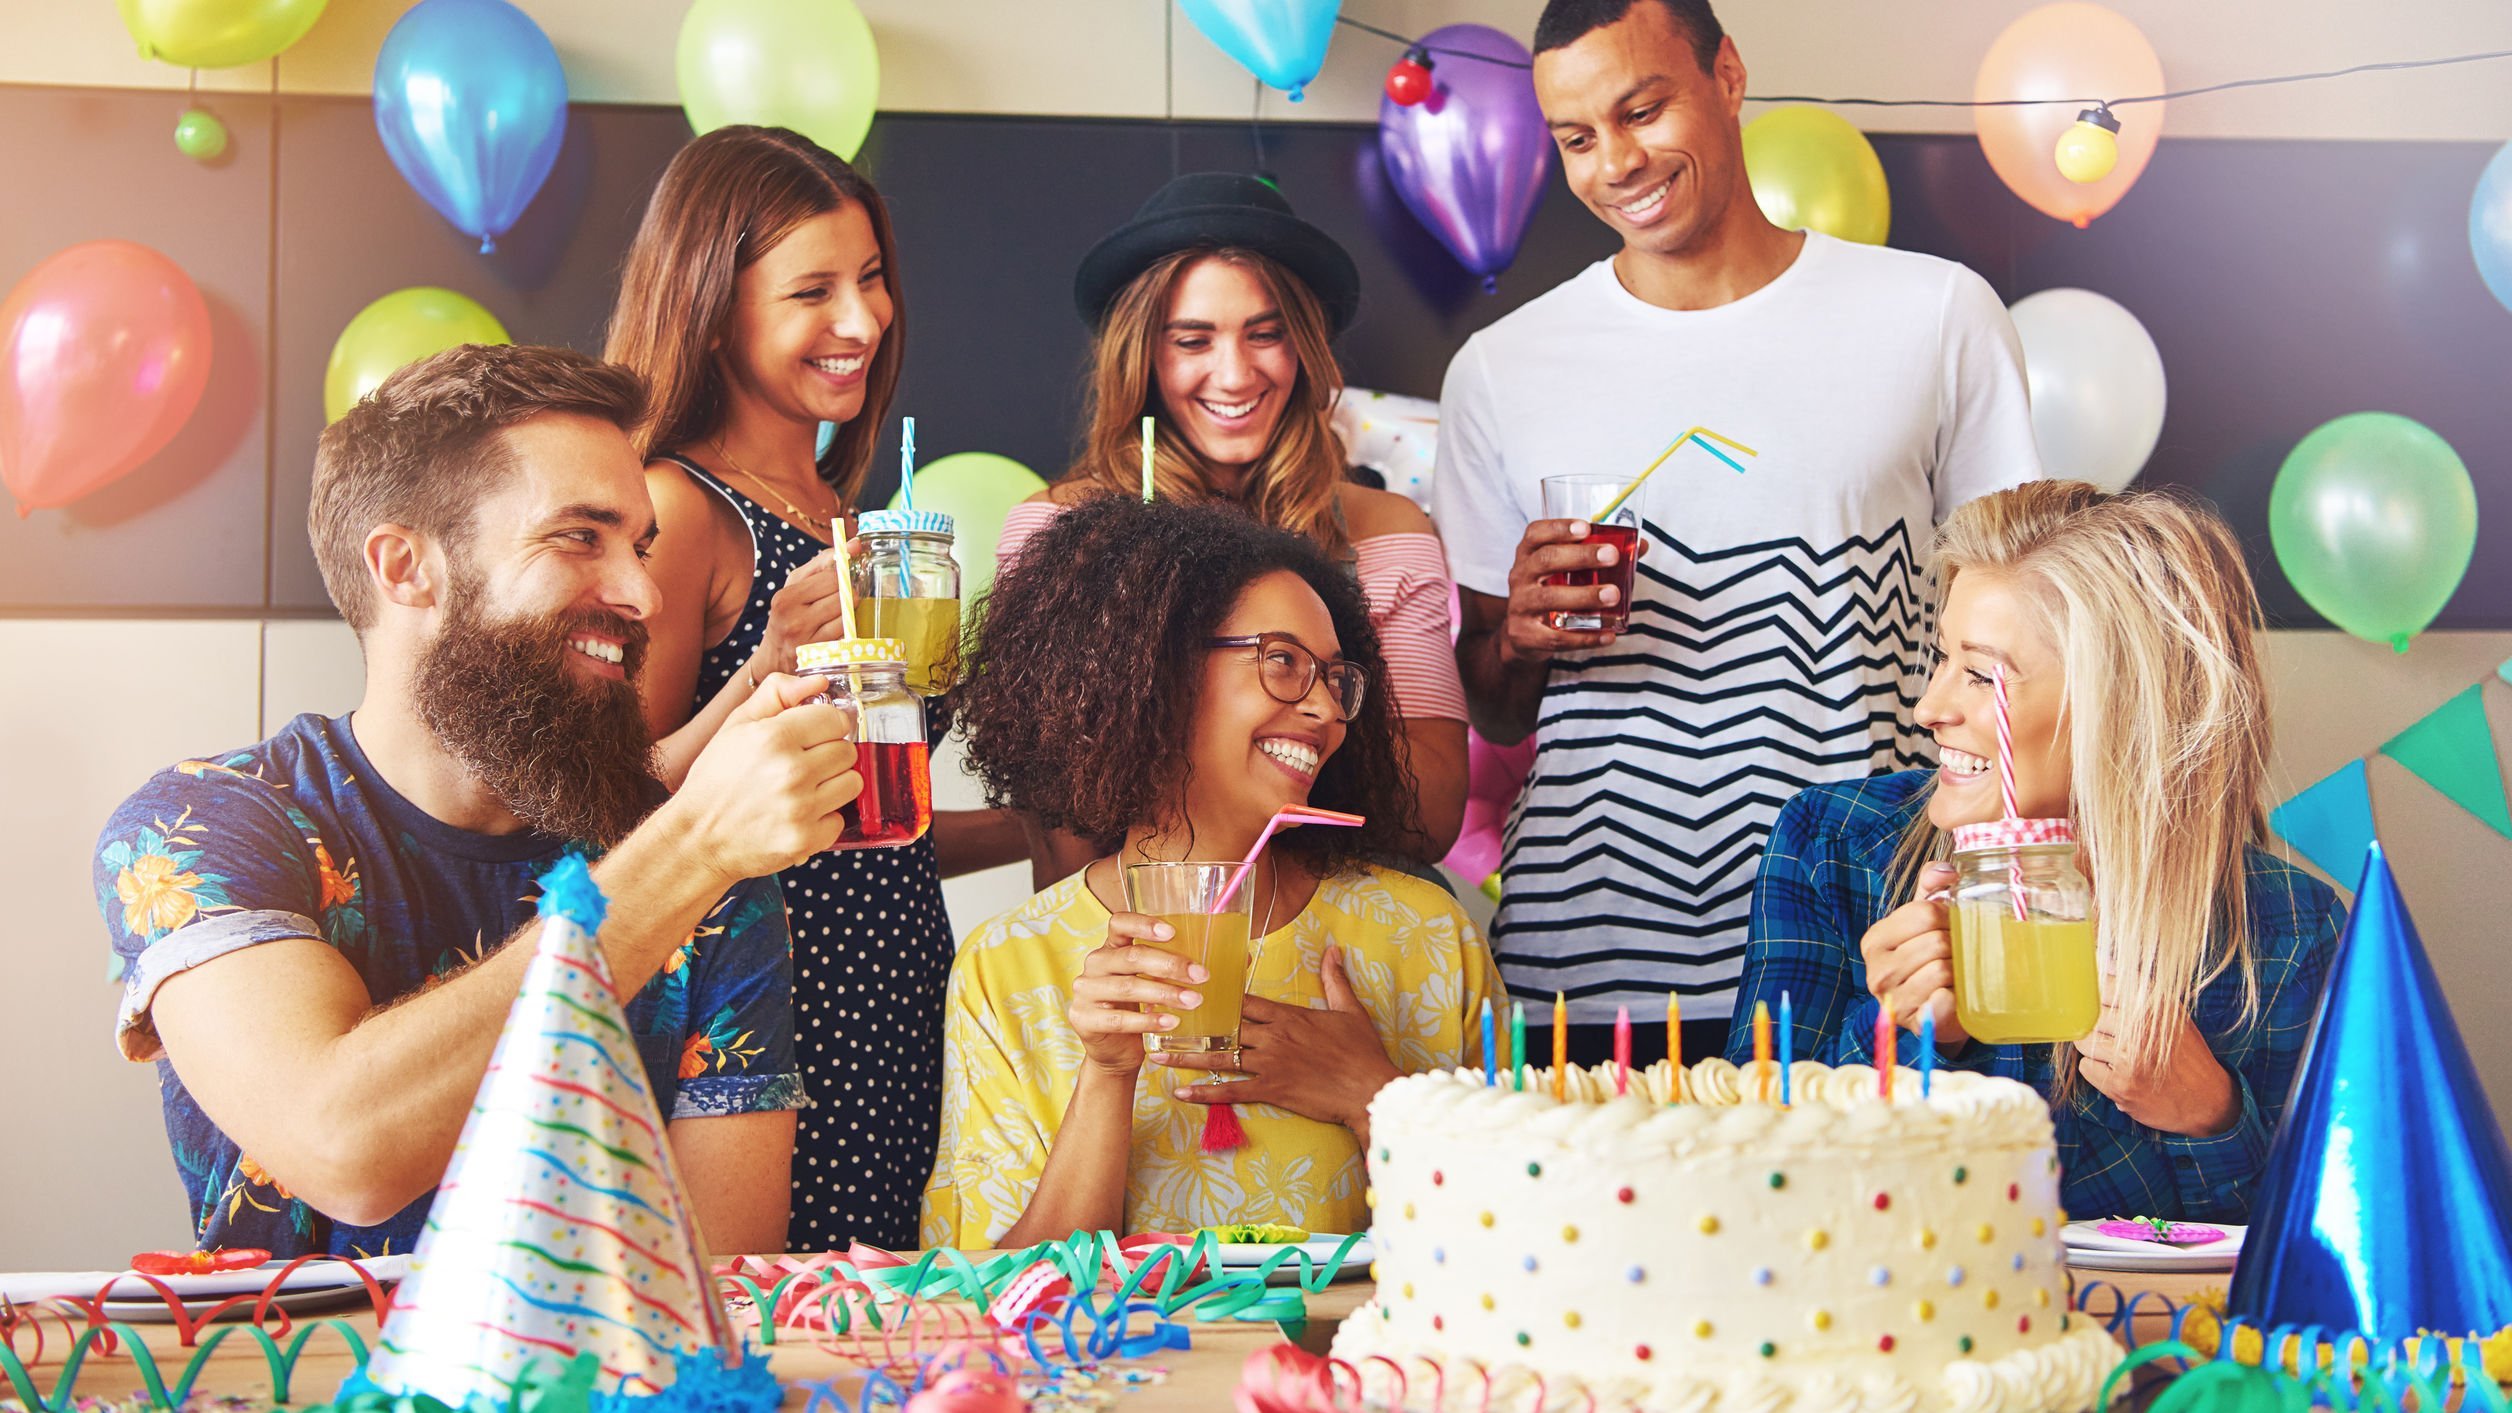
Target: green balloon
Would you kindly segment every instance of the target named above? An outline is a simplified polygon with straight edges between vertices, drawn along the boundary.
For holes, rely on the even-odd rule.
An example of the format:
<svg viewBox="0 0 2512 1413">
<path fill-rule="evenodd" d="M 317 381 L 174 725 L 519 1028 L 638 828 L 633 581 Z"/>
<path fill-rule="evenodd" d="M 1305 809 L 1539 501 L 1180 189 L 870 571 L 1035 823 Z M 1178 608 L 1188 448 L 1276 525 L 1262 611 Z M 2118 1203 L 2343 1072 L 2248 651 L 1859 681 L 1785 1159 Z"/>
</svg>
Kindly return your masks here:
<svg viewBox="0 0 2512 1413">
<path fill-rule="evenodd" d="M 991 453 L 969 452 L 943 457 L 917 470 L 913 479 L 915 508 L 943 512 L 954 516 L 955 549 L 962 571 L 962 599 L 972 617 L 993 579 L 996 565 L 995 550 L 1010 510 L 1047 486 L 1045 480 L 1016 460 Z M 904 493 L 893 496 L 889 506 L 899 509 L 906 504 Z"/>
<path fill-rule="evenodd" d="M 328 0 L 117 0 L 121 17 L 144 58 L 163 61 L 180 68 L 229 68 L 268 59 L 299 41 L 321 15 Z"/>
<path fill-rule="evenodd" d="M 2478 512 L 2471 478 L 2461 459 L 2443 438 L 2418 422 L 2394 414 L 2366 411 L 2338 418 L 2309 433 L 2289 454 L 2276 477 L 2269 504 L 2269 526 L 2275 554 L 2288 579 L 2311 607 L 2349 633 L 2405 651 L 2410 638 L 2429 625 L 2455 592 L 2474 555 Z"/>
<path fill-rule="evenodd" d="M 335 421 L 394 372 L 408 364 L 464 343 L 503 344 L 513 341 L 501 323 L 481 305 L 460 293 L 434 287 L 407 287 L 374 300 L 347 323 L 335 343 L 324 376 L 325 421 Z"/>
<path fill-rule="evenodd" d="M 229 133 L 222 121 L 205 109 L 193 108 L 187 110 L 179 117 L 174 136 L 177 148 L 185 155 L 201 162 L 213 161 L 225 152 L 229 143 Z"/>
<path fill-rule="evenodd" d="M 1744 126 L 1742 137 L 1743 154 L 1755 200 L 1772 223 L 1785 229 L 1810 228 L 1845 240 L 1883 245 L 1890 226 L 1890 191 L 1882 165 L 1867 137 L 1846 120 L 1823 108 L 1793 104 L 1773 109 Z"/>
<path fill-rule="evenodd" d="M 872 121 L 878 96 L 879 63 L 871 28 L 851 0 L 694 0 L 681 25 L 676 54 L 676 78 L 686 117 L 697 134 L 734 123 L 789 127 L 850 162 L 858 154 Z"/>
</svg>

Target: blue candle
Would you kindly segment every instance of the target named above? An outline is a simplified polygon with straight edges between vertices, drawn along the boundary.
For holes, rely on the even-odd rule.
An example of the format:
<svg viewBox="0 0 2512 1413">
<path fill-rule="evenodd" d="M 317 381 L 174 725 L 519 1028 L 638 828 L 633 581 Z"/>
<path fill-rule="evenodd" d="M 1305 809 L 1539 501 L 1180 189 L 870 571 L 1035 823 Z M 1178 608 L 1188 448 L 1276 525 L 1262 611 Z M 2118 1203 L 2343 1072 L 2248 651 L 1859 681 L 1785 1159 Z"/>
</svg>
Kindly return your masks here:
<svg viewBox="0 0 2512 1413">
<path fill-rule="evenodd" d="M 1779 1027 L 1779 1061 L 1781 1104 L 1786 1108 L 1791 1102 L 1791 1073 L 1793 1046 L 1792 1007 L 1789 993 L 1783 989 L 1780 1004 Z"/>
<path fill-rule="evenodd" d="M 1919 1031 L 1920 1048 L 1920 1069 L 1923 1099 L 1928 1098 L 1932 1087 L 1932 1077 L 1936 1056 L 1936 1026 L 1932 1007 L 1923 1008 Z"/>
<path fill-rule="evenodd" d="M 1487 996 L 1482 1003 L 1480 1019 L 1484 1079 L 1486 1087 L 1496 1087 L 1496 1042 L 1494 1030 L 1494 1011 L 1490 1000 Z"/>
</svg>

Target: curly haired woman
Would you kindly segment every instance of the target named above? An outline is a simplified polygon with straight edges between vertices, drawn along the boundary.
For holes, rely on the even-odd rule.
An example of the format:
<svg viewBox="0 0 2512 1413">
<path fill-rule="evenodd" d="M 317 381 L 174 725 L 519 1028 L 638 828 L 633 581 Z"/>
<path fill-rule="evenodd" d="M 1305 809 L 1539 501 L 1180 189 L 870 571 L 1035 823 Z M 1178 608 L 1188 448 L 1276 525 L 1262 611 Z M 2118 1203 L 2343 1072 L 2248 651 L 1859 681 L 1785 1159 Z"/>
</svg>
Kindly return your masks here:
<svg viewBox="0 0 2512 1413">
<path fill-rule="evenodd" d="M 966 940 L 948 985 L 942 1144 L 924 1207 L 927 1246 L 1016 1246 L 1081 1230 L 1179 1230 L 1248 1220 L 1352 1232 L 1367 1225 L 1362 1160 L 1371 1096 L 1399 1073 L 1481 1062 L 1472 1019 L 1500 984 L 1480 933 L 1439 887 L 1377 864 L 1413 826 L 1413 798 L 1367 604 L 1353 578 L 1307 538 L 1262 526 L 1231 509 L 1104 499 L 1079 504 L 1042 529 L 998 581 L 971 652 L 959 717 L 988 797 L 1086 841 L 1100 857 Z M 1163 1010 L 1197 1005 L 1205 969 L 1146 944 L 1171 936 L 1165 924 L 1126 910 L 1121 868 L 1146 861 L 1240 860 L 1278 809 L 1305 804 L 1365 815 L 1363 828 L 1303 828 L 1278 834 L 1248 876 L 1253 944 L 1239 1051 L 1157 1055 L 1147 1084 L 1144 1036 L 1175 1027 Z M 1244 1143 L 1210 1152 L 1206 1105 L 1241 1106 Z"/>
</svg>

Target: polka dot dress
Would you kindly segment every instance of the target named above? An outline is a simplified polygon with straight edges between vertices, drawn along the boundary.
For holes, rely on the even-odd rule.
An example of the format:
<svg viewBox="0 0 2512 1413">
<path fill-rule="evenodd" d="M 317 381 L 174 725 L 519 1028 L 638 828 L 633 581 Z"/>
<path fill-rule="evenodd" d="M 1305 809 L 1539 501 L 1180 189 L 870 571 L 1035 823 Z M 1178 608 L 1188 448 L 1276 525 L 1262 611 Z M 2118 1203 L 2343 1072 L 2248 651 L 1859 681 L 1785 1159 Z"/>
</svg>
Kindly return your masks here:
<svg viewBox="0 0 2512 1413">
<path fill-rule="evenodd" d="M 899 1250 L 916 1246 L 920 1198 L 934 1162 L 940 1102 L 943 1001 L 954 948 L 931 834 L 908 848 L 823 853 L 781 875 L 795 953 L 796 1050 L 812 1105 L 799 1112 L 788 1249 L 810 1252 L 842 1250 L 854 1240 Z M 763 639 L 773 595 L 788 575 L 826 547 L 703 469 L 680 462 L 742 513 L 757 547 L 752 596 L 726 640 L 704 652 L 696 693 L 702 703 L 740 673 Z"/>
</svg>

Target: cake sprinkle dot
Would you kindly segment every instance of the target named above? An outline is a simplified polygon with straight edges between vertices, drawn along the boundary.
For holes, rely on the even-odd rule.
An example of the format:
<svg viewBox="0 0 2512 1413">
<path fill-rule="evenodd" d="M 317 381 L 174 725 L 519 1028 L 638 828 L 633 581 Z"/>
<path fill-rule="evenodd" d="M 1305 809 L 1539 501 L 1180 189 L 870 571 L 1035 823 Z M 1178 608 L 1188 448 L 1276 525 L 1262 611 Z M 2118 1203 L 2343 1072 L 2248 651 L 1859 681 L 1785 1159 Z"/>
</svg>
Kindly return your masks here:
<svg viewBox="0 0 2512 1413">
<path fill-rule="evenodd" d="M 1563 1317 L 1565 1328 L 1576 1329 L 1580 1327 L 1583 1320 L 1577 1311 L 1567 1311 Z"/>
<path fill-rule="evenodd" d="M 1832 1326 L 1832 1315 L 1827 1311 L 1818 1309 L 1813 1312 L 1809 1320 L 1813 1328 L 1818 1331 L 1826 1331 Z"/>
<path fill-rule="evenodd" d="M 1888 1267 L 1879 1265 L 1871 1269 L 1870 1280 L 1873 1285 L 1880 1287 L 1889 1285 L 1891 1280 L 1891 1273 Z"/>
<path fill-rule="evenodd" d="M 1697 1338 L 1706 1339 L 1711 1337 L 1714 1331 L 1712 1323 L 1705 1318 L 1696 1322 L 1693 1331 Z"/>
<path fill-rule="evenodd" d="M 2036 1288 L 2034 1292 L 2035 1305 L 2046 1309 L 2050 1303 L 2049 1291 L 2045 1288 Z"/>
<path fill-rule="evenodd" d="M 2042 1218 L 2036 1217 L 2031 1221 L 2031 1232 L 2037 1238 L 2045 1236 L 2047 1231 L 2046 1221 Z"/>
<path fill-rule="evenodd" d="M 1997 1309 L 2000 1303 L 1999 1292 L 1993 1287 L 1983 1291 L 1983 1303 L 1985 1309 Z"/>
<path fill-rule="evenodd" d="M 1962 1285 L 1966 1277 L 1966 1272 L 1964 1267 L 1957 1265 L 1949 1269 L 1947 1275 L 1947 1283 L 1951 1286 L 1958 1287 Z"/>
<path fill-rule="evenodd" d="M 1771 1267 L 1763 1266 L 1755 1269 L 1752 1274 L 1752 1279 L 1757 1286 L 1770 1286 L 1774 1279 L 1774 1273 Z"/>
<path fill-rule="evenodd" d="M 1917 1236 L 1917 1244 L 1923 1250 L 1933 1249 L 1937 1241 L 1936 1235 L 1931 1228 L 1921 1228 Z"/>
<path fill-rule="evenodd" d="M 2027 1262 L 2026 1256 L 2019 1251 L 2012 1257 L 2011 1264 L 2012 1269 L 2019 1272 L 2025 1269 Z"/>
<path fill-rule="evenodd" d="M 1653 1352 L 1650 1346 L 1643 1343 L 1635 1347 L 1634 1353 L 1636 1358 L 1641 1361 L 1649 1361 L 1653 1356 Z"/>
<path fill-rule="evenodd" d="M 1487 1210 L 1478 1214 L 1478 1220 L 1480 1225 L 1486 1228 L 1493 1227 L 1495 1220 L 1494 1214 Z"/>
<path fill-rule="evenodd" d="M 1433 1259 L 1435 1264 L 1445 1264 L 1445 1258 L 1444 1247 L 1434 1247 L 1432 1253 Z"/>
<path fill-rule="evenodd" d="M 1435 1170 L 1432 1174 L 1432 1181 L 1434 1186 L 1439 1186 L 1444 1185 L 1444 1173 L 1439 1170 Z"/>
<path fill-rule="evenodd" d="M 1521 1331 L 1516 1334 L 1516 1343 L 1523 1347 L 1528 1346 L 1531 1342 L 1531 1337 L 1527 1332 Z"/>
<path fill-rule="evenodd" d="M 1565 1225 L 1562 1229 L 1561 1238 L 1565 1244 L 1575 1244 L 1579 1238 L 1579 1229 L 1573 1225 Z"/>
<path fill-rule="evenodd" d="M 1878 1192 L 1873 1199 L 1874 1208 L 1879 1211 L 1890 1210 L 1891 1200 L 1888 1193 Z"/>
<path fill-rule="evenodd" d="M 1768 1359 L 1775 1357 L 1778 1348 L 1773 1342 L 1765 1341 L 1759 1345 L 1758 1351 L 1761 1357 Z"/>
<path fill-rule="evenodd" d="M 1530 1273 L 1536 1271 L 1538 1264 L 1536 1258 L 1531 1254 L 1522 1258 L 1522 1269 Z"/>
<path fill-rule="evenodd" d="M 1977 1239 L 1982 1244 L 1988 1244 L 1994 1241 L 1995 1230 L 1992 1224 L 1982 1222 L 1977 1229 Z"/>
<path fill-rule="evenodd" d="M 2031 1319 L 2029 1315 L 2019 1316 L 2018 1327 L 2019 1333 L 2029 1334 L 2031 1327 Z"/>
<path fill-rule="evenodd" d="M 1915 1315 L 1922 1323 L 1931 1321 L 1935 1312 L 1932 1302 L 1925 1300 L 1919 1300 L 1915 1306 Z"/>
<path fill-rule="evenodd" d="M 1769 1175 L 1768 1184 L 1774 1190 L 1785 1188 L 1786 1178 L 1783 1172 L 1774 1171 Z"/>
<path fill-rule="evenodd" d="M 1407 1282 L 1401 1288 L 1403 1298 L 1407 1300 L 1411 1300 L 1415 1298 L 1413 1283 Z"/>
<path fill-rule="evenodd" d="M 1632 1284 L 1642 1283 L 1645 1278 L 1645 1270 L 1641 1267 L 1636 1265 L 1629 1268 L 1627 1272 L 1627 1280 Z"/>
<path fill-rule="evenodd" d="M 1635 1194 L 1632 1188 L 1622 1186 L 1617 1193 L 1617 1199 L 1619 1203 L 1630 1204 L 1635 1200 Z"/>
<path fill-rule="evenodd" d="M 1480 1298 L 1480 1306 L 1487 1311 L 1495 1309 L 1495 1302 L 1492 1295 L 1485 1293 Z"/>
<path fill-rule="evenodd" d="M 1541 1176 L 1542 1169 L 1540 1162 L 1528 1162 L 1526 1166 L 1526 1173 L 1531 1178 L 1537 1178 Z"/>
<path fill-rule="evenodd" d="M 1384 1163 L 1388 1162 L 1390 1158 L 1390 1153 L 1388 1149 L 1382 1146 L 1378 1151 L 1377 1157 L 1379 1162 Z"/>
<path fill-rule="evenodd" d="M 1417 1211 L 1415 1204 L 1411 1202 L 1406 1202 L 1402 1213 L 1407 1220 L 1416 1219 Z"/>
<path fill-rule="evenodd" d="M 1705 1235 L 1715 1235 L 1719 1230 L 1719 1219 L 1714 1215 L 1703 1215 L 1698 1222 L 1698 1230 Z"/>
<path fill-rule="evenodd" d="M 1828 1233 L 1822 1229 L 1818 1228 L 1810 1230 L 1806 1235 L 1805 1243 L 1809 1250 L 1819 1251 L 1825 1249 L 1829 1243 Z"/>
<path fill-rule="evenodd" d="M 2010 1183 L 2006 1193 L 2010 1202 L 2020 1201 L 2020 1184 Z"/>
<path fill-rule="evenodd" d="M 1958 1351 L 1968 1355 L 1973 1349 L 1974 1343 L 1970 1335 L 1960 1336 L 1957 1342 Z"/>
<path fill-rule="evenodd" d="M 1434 1331 L 1440 1331 L 1444 1330 L 1444 1319 L 1441 1315 L 1434 1314 L 1431 1319 L 1431 1324 Z"/>
<path fill-rule="evenodd" d="M 1895 1347 L 1895 1339 L 1890 1333 L 1879 1336 L 1878 1347 L 1881 1352 L 1888 1353 L 1892 1352 Z"/>
<path fill-rule="evenodd" d="M 1967 1182 L 1968 1174 L 1967 1168 L 1959 1166 L 1954 1169 L 1953 1176 L 1953 1182 L 1957 1185 L 1961 1185 Z"/>
</svg>

